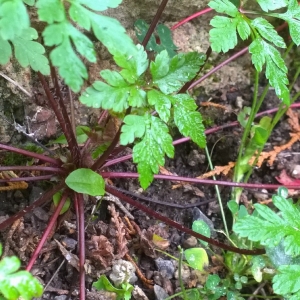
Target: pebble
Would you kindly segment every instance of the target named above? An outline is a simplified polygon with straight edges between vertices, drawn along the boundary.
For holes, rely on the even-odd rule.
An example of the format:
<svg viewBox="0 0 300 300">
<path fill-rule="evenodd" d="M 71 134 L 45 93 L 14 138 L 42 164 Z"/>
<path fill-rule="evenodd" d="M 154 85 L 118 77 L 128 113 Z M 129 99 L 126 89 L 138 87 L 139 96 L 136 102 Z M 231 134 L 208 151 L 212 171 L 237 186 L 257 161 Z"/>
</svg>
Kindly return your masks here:
<svg viewBox="0 0 300 300">
<path fill-rule="evenodd" d="M 300 177 L 300 165 L 294 165 L 292 172 L 292 176 L 297 179 L 299 179 Z"/>
<path fill-rule="evenodd" d="M 29 199 L 30 204 L 31 204 L 37 200 L 44 194 L 44 190 L 39 187 L 33 186 L 33 187 L 30 194 Z"/>
<path fill-rule="evenodd" d="M 196 247 L 198 243 L 197 237 L 196 239 L 194 236 L 189 236 L 185 239 L 184 240 L 182 244 L 183 248 L 187 249 Z"/>
<path fill-rule="evenodd" d="M 165 260 L 161 258 L 157 258 L 156 260 L 155 258 L 155 263 L 157 267 L 157 268 L 162 275 L 168 279 L 172 279 L 174 275 L 175 269 L 175 267 L 172 261 L 170 260 Z"/>
<path fill-rule="evenodd" d="M 163 300 L 167 298 L 168 296 L 169 298 L 169 296 L 165 290 L 160 286 L 158 285 L 154 285 L 154 289 L 155 297 L 156 300 Z"/>
</svg>

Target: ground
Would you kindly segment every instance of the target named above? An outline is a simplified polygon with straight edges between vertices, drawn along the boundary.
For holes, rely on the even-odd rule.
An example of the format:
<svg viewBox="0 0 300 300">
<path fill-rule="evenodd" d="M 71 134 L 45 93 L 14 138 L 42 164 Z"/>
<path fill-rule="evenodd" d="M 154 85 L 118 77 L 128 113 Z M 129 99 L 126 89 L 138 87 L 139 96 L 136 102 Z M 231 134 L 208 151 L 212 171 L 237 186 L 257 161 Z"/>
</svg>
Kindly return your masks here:
<svg viewBox="0 0 300 300">
<path fill-rule="evenodd" d="M 141 272 L 149 282 L 139 277 L 136 282 L 150 299 L 154 299 L 154 290 L 150 288 L 153 282 L 171 296 L 178 290 L 179 284 L 176 278 L 176 266 L 166 275 L 165 268 L 160 265 L 160 258 L 164 263 L 172 261 L 163 253 L 154 251 L 151 236 L 155 233 L 165 239 L 166 245 L 161 245 L 163 250 L 174 256 L 178 256 L 178 246 L 185 248 L 197 246 L 197 241 L 173 228 L 168 227 L 135 208 L 124 205 L 134 219 L 124 219 L 124 211 L 110 201 L 104 200 L 92 215 L 97 200 L 89 196 L 85 201 L 86 226 L 87 278 L 88 299 L 114 299 L 112 295 L 93 294 L 91 284 L 102 274 L 111 274 L 113 260 L 123 258 L 130 259 L 123 254 L 128 250 Z M 174 189 L 175 182 L 156 180 L 146 191 L 142 191 L 137 181 L 132 179 L 112 181 L 116 187 L 131 192 L 130 197 L 142 202 L 150 208 L 190 228 L 194 219 L 202 218 L 215 230 L 222 230 L 223 226 L 214 186 L 200 185 L 184 185 Z M 76 219 L 73 207 L 67 213 L 61 216 L 55 230 L 48 239 L 32 271 L 47 287 L 42 299 L 65 299 L 69 295 L 75 299 L 78 292 L 78 274 L 76 270 L 77 256 L 74 250 L 77 244 Z M 4 255 L 17 255 L 26 266 L 51 215 L 53 207 L 49 205 L 44 207 L 40 207 L 16 222 L 13 226 L 0 234 L 0 240 L 4 246 Z M 209 94 L 200 94 L 196 100 L 205 121 L 206 127 L 221 125 L 236 120 L 236 115 L 242 106 L 251 105 L 252 90 L 250 86 L 240 90 L 237 86 L 227 86 L 226 89 L 213 91 Z M 189 142 L 176 146 L 175 159 L 168 159 L 162 172 L 169 172 L 181 176 L 196 177 L 206 173 L 209 169 L 204 150 L 199 149 L 195 144 Z M 236 160 L 241 134 L 240 126 L 235 126 L 207 136 L 207 143 L 214 166 L 221 166 Z M 276 179 L 284 168 L 290 175 L 299 163 L 299 146 L 297 142 L 292 148 L 280 154 L 271 168 L 265 163 L 261 168 L 257 167 L 249 182 L 262 183 L 279 183 Z M 26 190 L 14 190 L 0 193 L 0 221 L 31 203 L 43 193 L 52 182 L 41 185 L 30 184 Z M 284 145 L 289 139 L 290 126 L 285 117 L 275 129 L 265 150 L 270 150 L 275 146 Z M 273 191 L 245 190 L 242 197 L 243 203 L 247 205 L 250 201 L 256 202 L 269 199 Z M 262 109 L 274 108 L 278 103 L 273 90 L 270 90 Z M 115 171 L 134 171 L 135 167 L 130 160 L 111 169 Z M 231 188 L 220 187 L 221 197 L 226 210 L 226 203 L 231 197 Z M 185 279 L 192 287 L 201 281 L 191 270 L 187 270 L 188 274 Z M 204 99 L 209 99 L 214 103 L 226 106 L 226 112 L 222 107 L 200 106 Z M 230 181 L 232 176 L 230 172 L 227 176 L 221 175 L 219 179 Z M 27 139 L 17 134 L 15 140 L 24 143 Z M 214 232 L 214 237 L 222 240 L 223 236 Z M 71 259 L 68 264 L 64 258 L 71 255 Z M 227 211 L 228 223 L 231 224 L 230 215 Z M 143 201 L 139 196 L 146 197 Z M 179 135 L 174 131 L 174 137 Z M 157 204 L 159 200 L 164 204 Z M 217 254 L 218 249 L 214 248 Z"/>
</svg>

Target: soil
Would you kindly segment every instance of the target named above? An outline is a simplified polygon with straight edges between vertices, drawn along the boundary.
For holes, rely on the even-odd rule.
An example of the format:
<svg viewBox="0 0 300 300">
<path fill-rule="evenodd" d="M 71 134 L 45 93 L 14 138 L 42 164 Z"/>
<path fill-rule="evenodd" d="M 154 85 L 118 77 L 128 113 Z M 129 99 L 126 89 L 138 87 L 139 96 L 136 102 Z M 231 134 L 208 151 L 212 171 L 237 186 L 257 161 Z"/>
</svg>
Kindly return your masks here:
<svg viewBox="0 0 300 300">
<path fill-rule="evenodd" d="M 124 211 L 109 201 L 104 200 L 93 215 L 91 215 L 96 203 L 96 198 L 90 197 L 85 200 L 85 207 L 87 251 L 86 280 L 88 293 L 86 299 L 114 299 L 113 294 L 95 294 L 91 285 L 102 274 L 110 274 L 115 258 L 123 258 L 128 247 L 130 255 L 135 258 L 138 267 L 147 279 L 152 281 L 170 295 L 178 291 L 179 284 L 174 272 L 168 277 L 157 265 L 156 259 L 171 260 L 161 252 L 154 251 L 150 235 L 155 233 L 162 237 L 169 246 L 163 249 L 170 254 L 178 257 L 178 245 L 185 248 L 197 245 L 197 241 L 173 228 L 167 227 L 138 209 L 125 206 L 134 219 L 135 233 L 126 233 L 121 250 L 118 238 L 119 230 L 129 226 L 124 219 Z M 121 189 L 131 192 L 130 196 L 140 201 L 155 211 L 189 227 L 199 215 L 197 208 L 208 218 L 207 223 L 215 230 L 223 230 L 220 211 L 214 187 L 205 185 L 184 185 L 174 189 L 175 182 L 156 180 L 146 191 L 142 191 L 137 181 L 132 179 L 113 180 L 112 184 Z M 42 299 L 76 299 L 78 292 L 78 273 L 76 269 L 76 247 L 77 241 L 75 212 L 72 207 L 68 213 L 61 216 L 55 230 L 49 238 L 32 270 L 33 274 L 44 284 L 48 285 Z M 27 264 L 50 218 L 53 207 L 48 205 L 36 209 L 31 213 L 14 223 L 12 227 L 0 233 L 0 240 L 4 247 L 4 256 L 17 255 L 22 261 L 23 267 Z M 216 91 L 210 94 L 198 96 L 197 102 L 206 124 L 220 125 L 236 120 L 236 115 L 242 107 L 250 105 L 252 92 L 251 86 L 241 90 L 230 85 L 226 90 Z M 175 158 L 166 160 L 165 170 L 180 176 L 196 177 L 207 172 L 209 168 L 205 152 L 191 142 L 176 146 Z M 221 166 L 236 160 L 241 134 L 240 127 L 233 127 L 207 136 L 207 143 L 214 166 Z M 30 204 L 44 192 L 49 184 L 43 185 L 30 184 L 26 190 L 16 190 L 0 193 L 0 221 L 13 214 Z M 272 167 L 265 164 L 254 172 L 249 181 L 257 183 L 278 183 L 276 178 L 284 168 L 291 173 L 300 160 L 299 143 L 280 155 Z M 274 131 L 266 147 L 270 151 L 274 146 L 285 144 L 289 139 L 290 126 L 284 118 Z M 244 190 L 242 198 L 244 204 L 270 198 L 272 191 L 263 191 Z M 136 283 L 146 295 L 139 299 L 155 299 L 154 290 L 139 278 Z M 274 92 L 270 90 L 264 103 L 263 110 L 275 107 L 279 104 Z M 135 167 L 130 160 L 110 169 L 114 171 L 135 171 Z M 221 197 L 226 210 L 226 203 L 231 197 L 231 188 L 220 187 Z M 217 107 L 203 107 L 200 103 L 209 98 L 212 102 L 227 106 L 227 111 Z M 195 286 L 200 280 L 190 269 L 189 274 L 185 279 L 186 283 Z M 27 140 L 18 134 L 13 140 L 23 144 Z M 232 174 L 222 175 L 218 179 L 230 181 Z M 214 237 L 223 240 L 222 235 L 214 232 Z M 65 262 L 66 255 L 71 255 L 71 261 Z M 118 213 L 122 218 L 116 226 Z M 230 226 L 230 213 L 227 220 Z M 215 252 L 220 253 L 219 249 L 214 248 Z M 174 131 L 174 138 L 179 135 Z M 154 203 L 160 200 L 163 204 Z M 47 109 L 41 105 L 42 109 Z"/>
</svg>

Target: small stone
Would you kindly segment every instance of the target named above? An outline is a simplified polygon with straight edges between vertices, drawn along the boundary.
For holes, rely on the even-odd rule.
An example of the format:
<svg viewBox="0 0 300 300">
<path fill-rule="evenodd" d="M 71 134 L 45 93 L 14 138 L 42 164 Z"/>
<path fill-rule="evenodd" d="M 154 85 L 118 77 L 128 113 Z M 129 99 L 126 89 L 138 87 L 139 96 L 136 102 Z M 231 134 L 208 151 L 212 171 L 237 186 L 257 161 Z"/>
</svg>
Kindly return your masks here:
<svg viewBox="0 0 300 300">
<path fill-rule="evenodd" d="M 186 238 L 183 242 L 183 244 L 182 244 L 185 249 L 193 248 L 193 247 L 197 246 L 198 241 L 196 240 L 198 239 L 193 236 L 190 236 Z"/>
<path fill-rule="evenodd" d="M 156 260 L 155 258 L 155 263 L 160 273 L 162 273 L 163 276 L 169 279 L 173 278 L 175 270 L 175 268 L 173 262 L 169 260 L 165 260 L 161 258 L 157 258 Z"/>
<path fill-rule="evenodd" d="M 300 179 L 300 165 L 294 165 L 292 172 L 292 176 L 297 179 Z"/>
<path fill-rule="evenodd" d="M 168 296 L 169 298 L 169 296 L 165 290 L 160 286 L 158 285 L 154 285 L 154 289 L 155 297 L 156 300 L 163 300 L 167 298 Z"/>
<path fill-rule="evenodd" d="M 142 289 L 136 285 L 135 285 L 133 290 L 132 293 L 132 297 L 136 300 L 148 300 L 148 298 Z"/>
<path fill-rule="evenodd" d="M 181 280 L 182 278 L 183 282 L 187 282 L 189 280 L 190 276 L 190 269 L 187 265 L 183 264 L 181 268 Z M 179 279 L 179 269 L 176 270 L 174 275 L 176 279 Z"/>
<path fill-rule="evenodd" d="M 243 108 L 244 99 L 240 96 L 237 96 L 236 101 L 236 107 L 237 107 L 241 109 Z"/>
<path fill-rule="evenodd" d="M 34 216 L 35 216 L 40 220 L 44 222 L 47 222 L 49 218 L 49 216 L 46 211 L 42 208 L 40 207 L 38 207 L 34 209 L 33 212 Z"/>
<path fill-rule="evenodd" d="M 37 200 L 44 194 L 44 190 L 39 187 L 34 186 L 31 191 L 29 198 L 29 200 L 30 204 L 31 204 Z"/>
<path fill-rule="evenodd" d="M 61 241 L 62 245 L 67 249 L 70 250 L 74 250 L 77 244 L 77 241 L 73 239 L 68 237 L 64 237 Z"/>
<path fill-rule="evenodd" d="M 268 191 L 265 189 L 261 189 L 263 190 L 254 193 L 254 195 L 255 199 L 260 200 L 266 200 L 270 198 L 269 194 L 268 196 Z"/>
<path fill-rule="evenodd" d="M 53 298 L 56 300 L 66 300 L 68 297 L 68 295 L 60 295 Z"/>
</svg>

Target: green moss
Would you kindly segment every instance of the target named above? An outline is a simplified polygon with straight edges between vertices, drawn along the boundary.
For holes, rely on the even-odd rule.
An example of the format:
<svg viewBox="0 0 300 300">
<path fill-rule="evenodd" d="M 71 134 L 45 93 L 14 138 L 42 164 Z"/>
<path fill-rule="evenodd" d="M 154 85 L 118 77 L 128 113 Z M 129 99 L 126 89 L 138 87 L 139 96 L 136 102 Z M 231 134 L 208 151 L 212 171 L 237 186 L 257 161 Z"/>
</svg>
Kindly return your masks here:
<svg viewBox="0 0 300 300">
<path fill-rule="evenodd" d="M 1 164 L 4 166 L 10 166 L 25 165 L 32 162 L 32 159 L 31 159 L 24 155 L 13 152 L 8 151 L 4 153 L 2 158 L 1 159 Z M 22 149 L 33 152 L 38 153 L 42 153 L 43 151 L 43 149 L 34 144 L 29 143 L 19 149 Z"/>
</svg>

